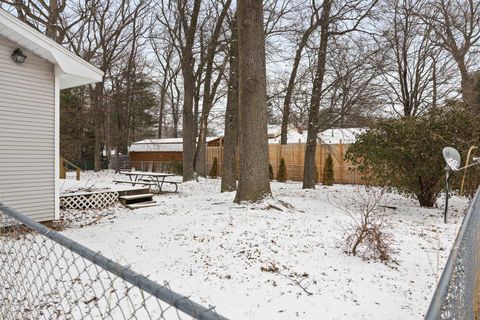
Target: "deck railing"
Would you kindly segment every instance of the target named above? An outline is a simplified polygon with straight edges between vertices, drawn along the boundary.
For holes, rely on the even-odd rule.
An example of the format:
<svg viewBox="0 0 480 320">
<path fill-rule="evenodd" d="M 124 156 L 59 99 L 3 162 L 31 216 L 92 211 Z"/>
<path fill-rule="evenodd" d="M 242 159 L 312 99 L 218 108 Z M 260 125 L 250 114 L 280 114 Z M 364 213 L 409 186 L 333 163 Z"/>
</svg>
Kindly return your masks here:
<svg viewBox="0 0 480 320">
<path fill-rule="evenodd" d="M 80 178 L 81 168 L 77 166 L 69 161 L 62 157 L 60 157 L 60 178 L 62 179 L 66 179 L 66 172 L 70 169 L 75 171 L 76 173 L 76 179 L 77 181 L 81 179 Z"/>
</svg>

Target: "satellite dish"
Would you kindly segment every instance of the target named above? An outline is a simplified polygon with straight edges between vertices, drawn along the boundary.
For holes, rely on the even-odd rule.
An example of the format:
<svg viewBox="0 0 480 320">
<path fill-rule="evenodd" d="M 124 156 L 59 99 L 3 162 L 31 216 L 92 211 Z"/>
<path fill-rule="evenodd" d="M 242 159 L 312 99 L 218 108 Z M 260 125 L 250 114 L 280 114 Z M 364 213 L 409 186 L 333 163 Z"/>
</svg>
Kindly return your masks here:
<svg viewBox="0 0 480 320">
<path fill-rule="evenodd" d="M 449 147 L 445 147 L 442 152 L 444 158 L 447 165 L 451 170 L 456 171 L 460 168 L 461 158 L 460 154 L 459 153 L 455 148 Z"/>
</svg>

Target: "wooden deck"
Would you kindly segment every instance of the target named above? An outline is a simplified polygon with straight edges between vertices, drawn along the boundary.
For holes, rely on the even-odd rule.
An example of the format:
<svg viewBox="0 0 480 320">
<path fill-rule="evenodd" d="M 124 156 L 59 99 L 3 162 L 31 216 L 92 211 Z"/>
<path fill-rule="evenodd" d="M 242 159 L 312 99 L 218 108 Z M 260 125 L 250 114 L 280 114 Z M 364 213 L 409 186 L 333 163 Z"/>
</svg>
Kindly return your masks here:
<svg viewBox="0 0 480 320">
<path fill-rule="evenodd" d="M 99 209 L 108 207 L 114 205 L 119 202 L 119 197 L 126 196 L 131 196 L 147 194 L 150 192 L 148 187 L 141 186 L 119 185 L 104 183 L 94 183 L 87 181 L 66 180 L 60 179 L 60 188 L 59 192 L 60 196 L 60 207 L 63 209 L 78 209 L 82 210 L 87 209 Z"/>
</svg>

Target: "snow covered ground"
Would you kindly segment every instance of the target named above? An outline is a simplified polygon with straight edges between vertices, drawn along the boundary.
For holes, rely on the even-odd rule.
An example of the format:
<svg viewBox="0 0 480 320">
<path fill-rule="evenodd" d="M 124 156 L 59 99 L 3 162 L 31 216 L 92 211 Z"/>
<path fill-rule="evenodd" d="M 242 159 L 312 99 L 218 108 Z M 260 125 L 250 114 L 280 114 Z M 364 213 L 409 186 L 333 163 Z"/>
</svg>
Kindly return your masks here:
<svg viewBox="0 0 480 320">
<path fill-rule="evenodd" d="M 167 281 L 172 289 L 204 305 L 214 305 L 219 313 L 231 319 L 420 319 L 425 313 L 461 221 L 468 200 L 456 197 L 452 199 L 451 212 L 454 216 L 447 225 L 442 222 L 442 207 L 440 199 L 438 209 L 419 208 L 415 200 L 389 193 L 389 205 L 397 207 L 390 217 L 396 252 L 393 257 L 396 262 L 387 264 L 347 255 L 342 244 L 342 232 L 339 225 L 350 219 L 334 204 L 341 200 L 347 201 L 360 191 L 360 187 L 347 185 L 328 187 L 318 186 L 316 190 L 302 190 L 300 183 L 271 183 L 275 199 L 256 205 L 238 205 L 231 203 L 235 193 L 220 193 L 220 180 L 213 179 L 197 182 L 182 183 L 179 193 L 154 196 L 159 206 L 130 211 L 119 206 L 98 212 L 70 213 L 78 222 L 96 215 L 95 223 L 82 227 L 83 223 L 74 223 L 62 233 L 87 246 L 161 283 Z M 85 181 L 112 182 L 112 172 L 87 173 L 81 176 Z M 271 207 L 268 203 L 278 204 L 278 199 L 291 204 L 293 208 L 281 211 Z"/>
</svg>

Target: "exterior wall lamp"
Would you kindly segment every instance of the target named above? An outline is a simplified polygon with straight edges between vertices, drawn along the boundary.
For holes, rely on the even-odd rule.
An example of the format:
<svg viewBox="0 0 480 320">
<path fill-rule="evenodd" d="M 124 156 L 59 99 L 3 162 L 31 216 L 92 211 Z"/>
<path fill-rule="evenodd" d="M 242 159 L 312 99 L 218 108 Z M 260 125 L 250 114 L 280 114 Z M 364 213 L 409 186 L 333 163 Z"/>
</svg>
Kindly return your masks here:
<svg viewBox="0 0 480 320">
<path fill-rule="evenodd" d="M 13 61 L 18 64 L 20 64 L 24 62 L 25 61 L 27 57 L 23 54 L 21 50 L 19 48 L 15 50 L 14 50 L 11 56 L 12 56 Z"/>
</svg>

